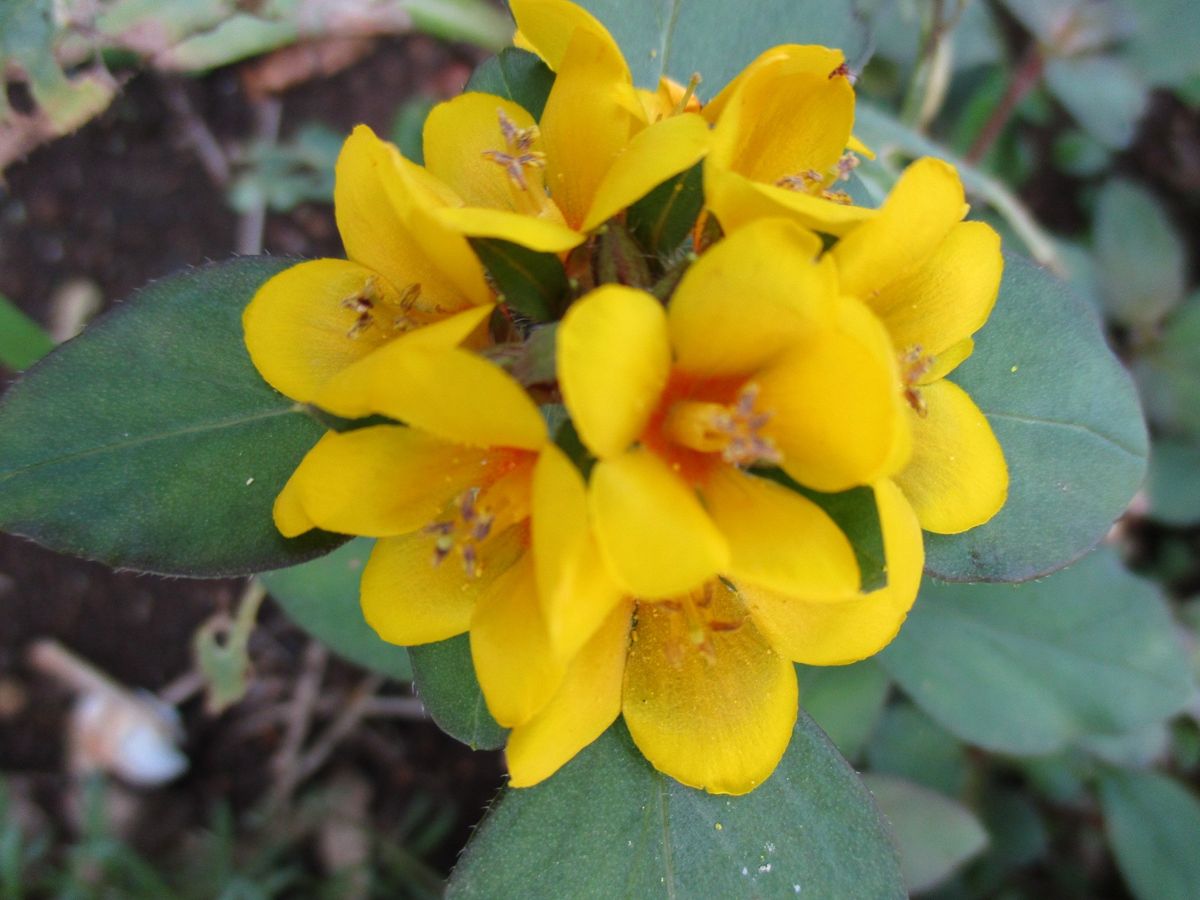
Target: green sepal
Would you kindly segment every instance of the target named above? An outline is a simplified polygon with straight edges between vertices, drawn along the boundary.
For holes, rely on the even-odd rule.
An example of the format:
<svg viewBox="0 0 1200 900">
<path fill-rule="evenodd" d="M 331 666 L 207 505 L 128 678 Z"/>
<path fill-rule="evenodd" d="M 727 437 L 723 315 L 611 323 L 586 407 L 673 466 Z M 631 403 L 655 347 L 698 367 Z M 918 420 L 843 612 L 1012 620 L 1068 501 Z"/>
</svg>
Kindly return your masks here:
<svg viewBox="0 0 1200 900">
<path fill-rule="evenodd" d="M 487 93 L 502 97 L 516 103 L 526 110 L 536 120 L 540 120 L 555 77 L 554 73 L 535 55 L 519 48 L 506 48 L 477 67 L 466 84 L 465 91 Z"/>
<path fill-rule="evenodd" d="M 493 238 L 470 238 L 471 245 L 496 286 L 501 301 L 513 310 L 536 323 L 546 323 L 559 317 L 567 302 L 569 289 L 568 280 L 562 263 L 556 255 L 549 253 L 540 253 L 510 242 Z"/>
<path fill-rule="evenodd" d="M 627 225 L 634 238 L 649 254 L 666 259 L 679 250 L 689 236 L 703 207 L 702 164 L 697 165 L 661 183 L 642 199 L 630 206 L 627 212 Z"/>
</svg>

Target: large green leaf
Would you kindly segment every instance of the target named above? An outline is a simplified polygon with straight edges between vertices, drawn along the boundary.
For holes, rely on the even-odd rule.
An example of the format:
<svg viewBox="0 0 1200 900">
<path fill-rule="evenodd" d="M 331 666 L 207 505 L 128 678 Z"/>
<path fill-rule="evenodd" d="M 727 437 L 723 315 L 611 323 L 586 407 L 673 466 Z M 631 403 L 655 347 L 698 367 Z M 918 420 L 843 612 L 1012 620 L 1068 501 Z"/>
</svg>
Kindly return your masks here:
<svg viewBox="0 0 1200 900">
<path fill-rule="evenodd" d="M 495 749 L 504 746 L 508 731 L 495 722 L 488 710 L 475 674 L 467 634 L 446 641 L 409 648 L 415 689 L 434 721 L 442 730 L 474 749 Z"/>
<path fill-rule="evenodd" d="M 273 500 L 297 464 L 325 429 L 303 409 L 268 387 L 251 364 L 242 340 L 241 313 L 260 283 L 289 264 L 286 260 L 249 258 L 184 272 L 151 285 L 33 367 L 0 401 L 0 527 L 59 550 L 121 567 L 182 575 L 221 576 L 260 571 L 296 563 L 333 548 L 342 538 L 316 532 L 288 541 L 276 531 L 271 514 Z"/>
<path fill-rule="evenodd" d="M 887 830 L 862 783 L 812 721 L 802 714 L 788 750 L 773 777 L 745 797 L 718 796 L 687 788 L 657 772 L 639 755 L 623 725 L 615 726 L 550 779 L 537 787 L 507 791 L 474 835 L 452 877 L 448 896 L 546 898 L 801 896 L 826 899 L 904 897 L 902 877 Z"/>
<path fill-rule="evenodd" d="M 822 44 L 843 49 L 852 68 L 860 71 L 869 57 L 871 38 L 866 12 L 880 4 L 866 0 L 757 0 L 752 7 L 720 0 L 644 0 L 635 4 L 625 0 L 579 0 L 608 27 L 627 58 L 637 85 L 654 88 L 663 74 L 684 84 L 697 71 L 702 77 L 701 97 L 710 98 L 765 49 L 783 43 Z"/>
<path fill-rule="evenodd" d="M 878 658 L 900 687 L 937 721 L 962 739 L 996 751 L 1023 754 L 1049 754 L 1086 734 L 1126 732 L 1174 714 L 1188 703 L 1195 688 L 1190 665 L 1164 601 L 1154 584 L 1131 575 L 1107 548 L 1050 578 L 1019 586 L 926 584 L 898 638 Z"/>
<path fill-rule="evenodd" d="M 1138 900 L 1195 900 L 1200 881 L 1200 804 L 1194 794 L 1170 778 L 1156 772 L 1114 771 L 1104 773 L 1100 785 L 1100 794 L 1108 838 L 1123 876 Z"/>
<path fill-rule="evenodd" d="M 401 681 L 411 681 L 412 669 L 406 649 L 383 641 L 365 621 L 360 607 L 359 589 L 362 572 L 373 546 L 373 540 L 358 538 L 326 556 L 300 565 L 262 574 L 261 580 L 271 595 L 295 624 L 348 660 Z"/>
<path fill-rule="evenodd" d="M 880 810 L 891 824 L 900 852 L 901 866 L 909 893 L 921 893 L 939 885 L 987 845 L 988 837 L 978 819 L 958 802 L 942 794 L 895 776 L 870 773 L 863 776 L 863 780 L 871 791 Z"/>
<path fill-rule="evenodd" d="M 953 581 L 1020 581 L 1046 574 L 1081 556 L 1101 539 L 1141 485 L 1147 464 L 1148 442 L 1135 389 L 1125 369 L 1107 347 L 1095 315 L 1087 304 L 1043 271 L 1020 258 L 1009 255 L 995 311 L 977 336 L 975 352 L 948 377 L 967 391 L 986 415 L 1004 451 L 1011 478 L 1007 503 L 989 523 L 957 535 L 926 535 L 927 571 L 938 578 Z"/>
</svg>

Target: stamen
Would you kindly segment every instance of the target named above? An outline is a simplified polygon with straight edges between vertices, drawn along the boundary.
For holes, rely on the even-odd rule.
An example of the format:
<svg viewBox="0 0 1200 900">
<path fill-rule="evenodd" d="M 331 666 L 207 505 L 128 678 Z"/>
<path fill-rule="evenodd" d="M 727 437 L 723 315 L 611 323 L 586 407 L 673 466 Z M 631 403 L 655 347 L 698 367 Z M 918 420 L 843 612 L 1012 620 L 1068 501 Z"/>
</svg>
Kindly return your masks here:
<svg viewBox="0 0 1200 900">
<path fill-rule="evenodd" d="M 751 382 L 743 387 L 732 405 L 707 402 L 685 401 L 674 404 L 663 426 L 674 442 L 702 452 L 720 453 L 723 460 L 731 465 L 744 466 L 759 464 L 776 465 L 783 459 L 773 440 L 762 432 L 771 421 L 772 413 L 755 409 L 760 388 Z"/>
<path fill-rule="evenodd" d="M 936 361 L 936 357 L 924 354 L 921 345 L 912 345 L 900 357 L 902 379 L 904 385 L 903 392 L 906 400 L 916 413 L 924 418 L 928 412 L 926 403 L 918 386 L 919 381 L 933 368 Z"/>
<path fill-rule="evenodd" d="M 683 93 L 672 110 L 672 115 L 679 115 L 686 111 L 694 96 L 696 90 L 701 83 L 701 78 L 700 73 L 696 72 L 691 75 Z"/>
<path fill-rule="evenodd" d="M 423 527 L 423 532 L 434 537 L 431 564 L 437 567 L 454 552 L 461 557 L 464 572 L 469 579 L 479 577 L 484 569 L 481 548 L 492 537 L 528 516 L 527 499 L 529 469 L 524 469 L 511 461 L 484 460 L 483 464 L 486 468 L 481 484 L 468 488 L 447 504 L 441 517 Z"/>
<path fill-rule="evenodd" d="M 743 625 L 744 619 L 733 620 L 716 618 L 712 611 L 714 585 L 709 583 L 689 594 L 669 600 L 659 601 L 655 605 L 671 613 L 670 624 L 671 636 L 663 645 L 669 663 L 677 668 L 683 664 L 686 652 L 690 650 L 699 653 L 710 666 L 717 662 L 717 649 L 713 639 L 713 634 L 734 632 Z"/>
<path fill-rule="evenodd" d="M 511 183 L 521 191 L 529 191 L 529 185 L 526 175 L 526 169 L 533 168 L 540 169 L 545 167 L 545 157 L 544 153 L 530 149 L 539 136 L 537 126 L 521 129 L 500 109 L 498 113 L 500 129 L 505 141 L 506 150 L 485 150 L 481 155 L 501 166 L 505 171 Z"/>
<path fill-rule="evenodd" d="M 858 156 L 851 152 L 845 152 L 835 165 L 835 169 L 838 180 L 848 180 L 852 174 L 859 166 L 861 161 Z"/>
</svg>

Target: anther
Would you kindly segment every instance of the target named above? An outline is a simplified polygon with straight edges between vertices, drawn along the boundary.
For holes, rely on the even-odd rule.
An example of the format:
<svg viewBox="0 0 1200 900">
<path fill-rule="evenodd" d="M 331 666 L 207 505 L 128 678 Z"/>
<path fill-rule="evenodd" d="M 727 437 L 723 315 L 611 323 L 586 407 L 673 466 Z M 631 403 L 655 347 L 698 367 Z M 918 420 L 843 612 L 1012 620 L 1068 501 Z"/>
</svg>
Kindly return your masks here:
<svg viewBox="0 0 1200 900">
<path fill-rule="evenodd" d="M 502 110 L 498 110 L 500 129 L 505 141 L 506 150 L 484 150 L 482 155 L 502 167 L 513 184 L 523 192 L 529 189 L 526 173 L 527 168 L 545 168 L 545 154 L 530 149 L 539 136 L 538 127 L 519 128 Z"/>
</svg>

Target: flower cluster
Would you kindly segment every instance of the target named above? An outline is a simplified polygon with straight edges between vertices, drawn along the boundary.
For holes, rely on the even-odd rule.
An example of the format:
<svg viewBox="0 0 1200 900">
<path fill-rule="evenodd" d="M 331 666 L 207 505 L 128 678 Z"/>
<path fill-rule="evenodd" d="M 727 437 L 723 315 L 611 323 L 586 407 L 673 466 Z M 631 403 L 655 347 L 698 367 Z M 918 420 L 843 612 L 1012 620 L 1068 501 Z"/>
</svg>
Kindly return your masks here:
<svg viewBox="0 0 1200 900">
<path fill-rule="evenodd" d="M 411 646 L 469 633 L 473 661 L 489 711 L 506 728 L 512 785 L 539 783 L 621 717 L 653 766 L 686 784 L 720 793 L 746 793 L 770 775 L 789 742 L 799 700 L 793 662 L 835 666 L 868 657 L 893 639 L 915 598 L 923 569 L 922 531 L 957 533 L 988 521 L 1005 501 L 1008 475 L 1001 450 L 979 408 L 947 376 L 966 357 L 995 300 L 1002 265 L 998 237 L 987 225 L 966 221 L 962 187 L 953 167 L 929 158 L 910 165 L 879 209 L 856 204 L 847 190 L 857 159 L 871 152 L 851 136 L 855 96 L 843 56 L 825 47 L 785 45 L 764 53 L 709 102 L 667 80 L 654 93 L 635 88 L 623 56 L 600 22 L 565 0 L 512 0 L 519 46 L 534 51 L 556 75 L 539 116 L 508 99 L 470 91 L 433 109 L 424 130 L 424 164 L 419 166 L 360 126 L 346 142 L 336 172 L 335 212 L 348 259 L 302 262 L 265 283 L 245 313 L 246 342 L 257 368 L 281 393 L 363 426 L 327 433 L 307 455 L 276 501 L 276 524 L 289 537 L 313 528 L 379 538 L 361 581 L 365 617 L 386 641 Z M 562 321 L 533 328 L 509 307 L 473 247 L 495 239 L 553 257 L 569 277 Z M 650 256 L 631 239 L 626 212 L 656 188 L 699 166 L 704 203 L 681 247 Z M 818 500 L 851 489 L 874 496 L 885 559 L 886 586 L 863 591 L 859 552 Z M 533 378 L 513 363 L 551 328 L 555 337 L 554 376 Z"/>
</svg>

